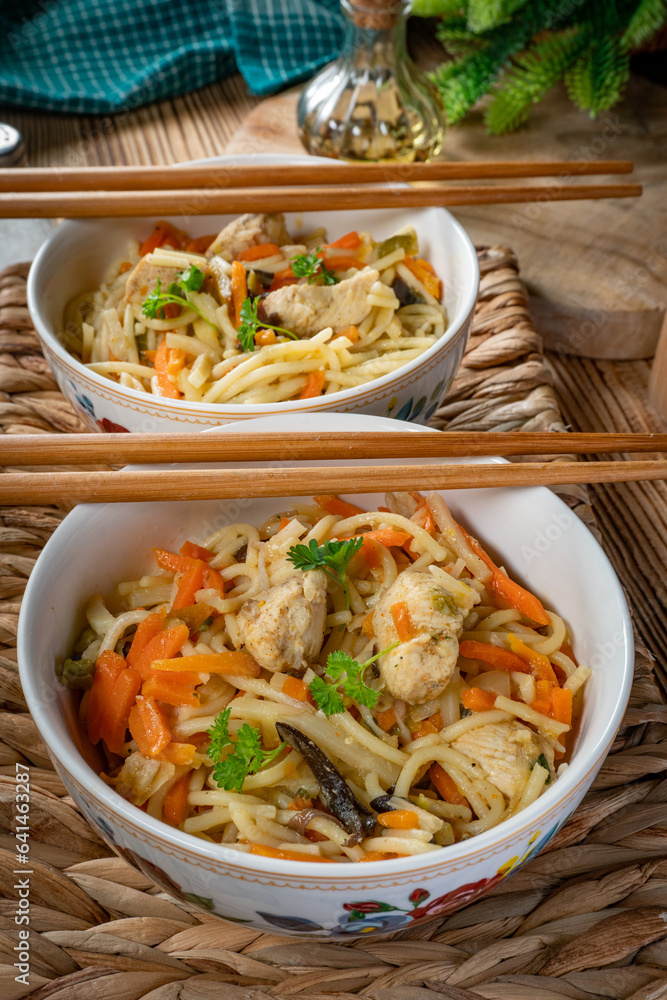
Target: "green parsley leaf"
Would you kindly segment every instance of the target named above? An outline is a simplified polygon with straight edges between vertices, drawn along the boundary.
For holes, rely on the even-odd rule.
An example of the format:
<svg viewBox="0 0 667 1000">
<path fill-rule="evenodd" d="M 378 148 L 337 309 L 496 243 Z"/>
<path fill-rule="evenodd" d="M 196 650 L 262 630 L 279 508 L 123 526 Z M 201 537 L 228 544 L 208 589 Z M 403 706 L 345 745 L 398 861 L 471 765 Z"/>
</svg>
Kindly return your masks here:
<svg viewBox="0 0 667 1000">
<path fill-rule="evenodd" d="M 240 793 L 247 775 L 256 773 L 264 766 L 272 761 L 288 745 L 283 742 L 275 750 L 266 751 L 262 749 L 259 733 L 255 728 L 246 723 L 241 726 L 236 735 L 236 739 L 232 741 L 228 729 L 230 709 L 225 709 L 219 713 L 208 732 L 211 741 L 207 755 L 214 761 L 213 776 L 218 786 L 228 790 L 234 789 Z M 219 759 L 228 747 L 233 748 L 223 759 Z"/>
<path fill-rule="evenodd" d="M 324 285 L 332 285 L 338 283 L 340 279 L 338 279 L 334 272 L 326 267 L 322 254 L 322 248 L 318 247 L 313 254 L 301 254 L 291 258 L 290 260 L 293 272 L 296 277 L 307 277 L 309 285 L 316 279 L 322 277 Z"/>
<path fill-rule="evenodd" d="M 189 268 L 179 273 L 176 280 L 164 292 L 161 280 L 157 279 L 156 289 L 148 295 L 143 304 L 142 311 L 145 316 L 152 318 L 165 318 L 164 307 L 168 304 L 175 304 L 183 308 L 190 309 L 215 329 L 215 325 L 205 316 L 197 306 L 190 301 L 189 292 L 194 291 L 199 291 L 205 280 L 205 275 L 196 265 L 191 265 Z"/>
<path fill-rule="evenodd" d="M 311 539 L 309 545 L 298 544 L 288 550 L 287 557 L 297 569 L 305 571 L 321 568 L 331 580 L 341 586 L 346 596 L 346 607 L 350 608 L 349 594 L 347 586 L 346 570 L 352 558 L 363 545 L 363 539 L 360 535 L 343 541 L 328 541 L 319 547 L 315 539 Z"/>
<path fill-rule="evenodd" d="M 255 336 L 259 329 L 270 329 L 282 334 L 293 340 L 297 340 L 298 336 L 287 329 L 264 322 L 258 318 L 259 299 L 251 300 L 248 296 L 242 304 L 239 317 L 240 321 L 237 332 L 239 342 L 244 353 L 254 352 L 255 346 Z"/>
<path fill-rule="evenodd" d="M 545 781 L 545 785 L 549 785 L 551 781 L 551 774 L 548 761 L 544 753 L 541 753 L 531 766 L 531 771 L 537 763 L 547 770 L 548 775 Z"/>
<path fill-rule="evenodd" d="M 380 657 L 395 648 L 400 643 L 396 642 L 361 664 L 349 655 L 340 650 L 330 653 L 327 659 L 326 675 L 331 679 L 332 683 L 328 685 L 323 678 L 315 677 L 308 687 L 320 710 L 328 716 L 344 711 L 344 703 L 340 695 L 341 687 L 343 693 L 358 703 L 371 709 L 377 705 L 379 693 L 367 685 L 363 679 L 366 668 Z"/>
</svg>

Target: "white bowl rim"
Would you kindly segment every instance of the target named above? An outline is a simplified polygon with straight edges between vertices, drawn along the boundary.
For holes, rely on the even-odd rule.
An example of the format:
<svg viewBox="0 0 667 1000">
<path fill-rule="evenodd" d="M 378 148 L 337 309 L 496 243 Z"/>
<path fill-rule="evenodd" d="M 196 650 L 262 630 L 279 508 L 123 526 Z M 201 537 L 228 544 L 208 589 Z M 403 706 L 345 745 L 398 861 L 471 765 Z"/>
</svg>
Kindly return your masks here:
<svg viewBox="0 0 667 1000">
<path fill-rule="evenodd" d="M 65 219 L 47 238 L 35 257 L 28 275 L 27 288 L 27 303 L 29 312 L 39 336 L 58 358 L 101 388 L 121 398 L 149 405 L 151 401 L 167 411 L 202 413 L 232 413 L 244 417 L 255 417 L 289 412 L 310 411 L 312 400 L 291 400 L 274 403 L 256 404 L 210 403 L 168 399 L 123 386 L 87 368 L 70 353 L 60 341 L 55 330 L 51 331 L 42 316 L 36 290 L 36 284 L 42 263 L 49 255 L 64 226 L 85 226 L 98 224 L 105 219 Z M 443 207 L 437 206 L 447 216 L 462 242 L 469 259 L 473 279 L 471 287 L 465 294 L 460 307 L 461 318 L 458 324 L 451 324 L 431 347 L 399 368 L 359 386 L 340 390 L 327 396 L 326 401 L 334 404 L 353 401 L 360 392 L 370 389 L 375 392 L 389 386 L 400 376 L 415 371 L 437 354 L 455 338 L 474 309 L 478 297 L 480 273 L 476 250 L 469 235 L 455 217 Z M 269 165 L 311 163 L 315 161 L 330 163 L 335 162 L 327 158 L 287 154 L 250 154 L 246 155 L 219 156 L 187 162 L 198 164 L 207 163 L 220 166 L 251 162 Z"/>
<path fill-rule="evenodd" d="M 241 871 L 286 877 L 315 878 L 312 867 L 297 861 L 273 859 L 253 854 L 249 861 L 244 852 L 226 851 L 217 844 L 211 845 L 148 815 L 118 794 L 99 777 L 75 749 L 62 748 L 57 754 L 53 748 L 60 743 L 48 718 L 39 720 L 40 697 L 35 682 L 38 675 L 29 665 L 29 629 L 26 624 L 33 591 L 37 586 L 39 561 L 49 559 L 50 551 L 59 541 L 55 534 L 68 530 L 75 538 L 79 524 L 84 524 L 92 504 L 76 506 L 61 523 L 44 547 L 28 580 L 19 619 L 17 646 L 20 677 L 29 710 L 33 703 L 37 710 L 35 721 L 44 741 L 55 757 L 76 780 L 113 813 L 117 813 L 134 826 L 188 853 L 222 865 L 230 865 Z M 483 848 L 510 838 L 542 813 L 553 813 L 562 801 L 581 784 L 606 754 L 622 721 L 633 678 L 634 652 L 632 622 L 623 589 L 605 552 L 587 527 L 577 518 L 577 527 L 589 546 L 606 567 L 614 597 L 620 611 L 619 627 L 623 634 L 625 658 L 623 679 L 619 686 L 614 710 L 605 722 L 586 761 L 576 757 L 546 796 L 541 797 L 519 813 L 482 834 L 448 847 L 440 859 L 444 867 L 451 862 L 465 863 Z M 438 851 L 404 858 L 363 863 L 363 875 L 357 875 L 358 866 L 351 863 L 336 866 L 335 873 L 318 866 L 316 876 L 319 883 L 335 883 L 361 879 L 372 882 L 374 877 L 409 876 L 438 865 Z M 392 418 L 325 412 L 313 415 L 310 430 L 366 428 L 383 432 L 395 430 L 395 422 Z M 240 428 L 233 424 L 209 428 L 201 433 L 265 430 L 280 433 L 273 418 L 244 421 Z M 547 497 L 565 512 L 568 506 L 546 487 L 523 487 L 518 492 L 532 491 L 536 500 Z M 469 464 L 476 464 L 487 461 L 506 463 L 504 458 L 476 456 L 449 460 Z M 425 428 L 407 424 L 407 432 L 423 432 Z M 151 470 L 170 467 L 152 464 Z M 292 415 L 286 413 L 281 421 L 289 421 Z"/>
</svg>

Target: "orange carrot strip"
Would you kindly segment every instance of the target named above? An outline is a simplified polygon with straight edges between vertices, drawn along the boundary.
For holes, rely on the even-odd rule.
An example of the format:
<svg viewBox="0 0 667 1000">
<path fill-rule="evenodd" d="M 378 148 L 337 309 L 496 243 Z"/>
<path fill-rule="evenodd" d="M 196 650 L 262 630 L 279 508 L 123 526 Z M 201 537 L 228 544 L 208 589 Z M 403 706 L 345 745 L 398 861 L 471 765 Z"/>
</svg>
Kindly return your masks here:
<svg viewBox="0 0 667 1000">
<path fill-rule="evenodd" d="M 111 751 L 119 755 L 123 754 L 130 710 L 134 704 L 142 683 L 141 676 L 137 670 L 131 667 L 121 670 L 114 685 L 109 699 L 106 705 L 100 728 L 101 737 Z"/>
<path fill-rule="evenodd" d="M 278 531 L 280 531 L 289 524 L 290 524 L 292 519 L 289 518 L 284 515 L 282 515 L 280 520 L 279 525 Z"/>
<path fill-rule="evenodd" d="M 438 733 L 443 729 L 444 723 L 440 712 L 435 712 L 433 715 L 423 720 L 418 727 L 412 734 L 412 740 L 416 740 L 425 736 Z"/>
<path fill-rule="evenodd" d="M 308 685 L 298 678 L 289 676 L 283 683 L 282 692 L 287 696 L 303 702 L 308 701 L 310 693 Z"/>
<path fill-rule="evenodd" d="M 553 686 L 552 682 L 544 679 L 538 679 L 536 682 L 536 699 L 542 701 L 551 702 L 551 694 Z"/>
<path fill-rule="evenodd" d="M 396 714 L 393 706 L 388 709 L 377 714 L 375 720 L 378 726 L 385 732 L 391 729 L 396 724 L 397 720 Z"/>
<path fill-rule="evenodd" d="M 184 556 L 191 559 L 196 559 L 208 561 L 213 557 L 214 553 L 211 551 L 191 541 L 186 541 L 181 547 L 179 551 Z"/>
<path fill-rule="evenodd" d="M 533 673 L 537 680 L 545 680 L 553 683 L 557 683 L 556 675 L 550 662 L 547 656 L 534 650 L 526 644 L 515 635 L 510 633 L 508 637 L 508 642 L 513 653 L 518 655 L 530 664 Z"/>
<path fill-rule="evenodd" d="M 170 377 L 169 367 L 170 359 L 170 350 L 167 346 L 165 337 L 161 342 L 156 352 L 154 365 L 158 383 L 162 396 L 168 398 L 177 399 L 182 398 L 183 395 Z"/>
<path fill-rule="evenodd" d="M 429 293 L 439 301 L 442 293 L 442 287 L 440 279 L 435 274 L 429 266 L 425 267 L 426 262 L 420 259 L 416 260 L 410 257 L 405 257 L 403 262 L 406 266 L 424 286 Z"/>
<path fill-rule="evenodd" d="M 291 267 L 275 274 L 271 285 L 268 291 L 274 291 L 284 287 L 299 282 Z"/>
<path fill-rule="evenodd" d="M 360 337 L 358 329 L 356 326 L 352 325 L 338 332 L 333 339 L 334 340 L 340 337 L 347 337 L 353 344 L 359 341 Z"/>
<path fill-rule="evenodd" d="M 204 571 L 203 589 L 215 589 L 221 597 L 224 596 L 225 590 L 225 581 L 219 572 L 215 569 L 207 565 Z"/>
<path fill-rule="evenodd" d="M 127 655 L 127 662 L 128 666 L 135 666 L 138 659 L 148 643 L 152 639 L 162 630 L 165 617 L 165 611 L 150 613 L 137 627 L 132 643 Z"/>
<path fill-rule="evenodd" d="M 461 699 L 464 706 L 474 712 L 493 710 L 497 694 L 475 687 L 461 691 Z"/>
<path fill-rule="evenodd" d="M 249 853 L 266 857 L 285 860 L 326 863 L 333 863 L 331 859 L 302 852 L 274 848 L 266 845 L 255 843 L 251 843 Z"/>
<path fill-rule="evenodd" d="M 459 790 L 458 787 L 448 773 L 437 763 L 433 763 L 430 768 L 429 775 L 432 782 L 443 800 L 451 804 L 469 807 L 469 803 Z"/>
<path fill-rule="evenodd" d="M 189 630 L 185 622 L 167 629 L 164 629 L 154 636 L 146 645 L 135 661 L 134 665 L 144 678 L 148 677 L 153 662 L 168 658 L 170 663 L 180 650 L 184 643 L 189 637 Z"/>
<path fill-rule="evenodd" d="M 358 861 L 363 862 L 370 862 L 384 860 L 392 860 L 406 856 L 390 852 L 372 851 L 367 853 Z"/>
<path fill-rule="evenodd" d="M 417 634 L 408 606 L 405 602 L 398 602 L 391 606 L 391 613 L 398 636 L 400 642 L 408 642 L 414 638 Z"/>
<path fill-rule="evenodd" d="M 140 255 L 143 256 L 151 252 L 161 246 L 168 245 L 175 249 L 180 249 L 184 238 L 188 239 L 187 235 L 183 232 L 178 230 L 170 223 L 164 220 L 157 223 L 152 232 L 143 243 L 139 251 Z"/>
<path fill-rule="evenodd" d="M 185 351 L 179 348 L 169 348 L 166 369 L 169 376 L 175 377 L 181 370 L 184 366 L 186 355 Z"/>
<path fill-rule="evenodd" d="M 112 651 L 105 651 L 96 659 L 87 716 L 87 729 L 90 742 L 95 745 L 101 738 L 106 713 L 116 681 L 121 673 L 126 667 L 126 662 L 123 657 Z"/>
<path fill-rule="evenodd" d="M 234 324 L 237 330 L 241 322 L 240 318 L 241 308 L 247 296 L 247 280 L 246 271 L 242 263 L 235 260 L 232 264 L 231 287 L 231 292 L 234 316 Z"/>
<path fill-rule="evenodd" d="M 326 245 L 326 248 L 335 249 L 349 249 L 353 250 L 358 248 L 361 243 L 361 238 L 357 231 L 351 231 L 333 242 Z"/>
<path fill-rule="evenodd" d="M 401 546 L 412 537 L 410 534 L 391 528 L 385 528 L 365 532 L 360 536 L 366 541 L 370 540 L 380 543 L 386 547 Z"/>
<path fill-rule="evenodd" d="M 572 724 L 572 710 L 573 698 L 572 691 L 556 687 L 552 687 L 551 692 L 551 714 L 554 719 L 559 722 L 571 726 Z"/>
<path fill-rule="evenodd" d="M 355 516 L 366 512 L 361 508 L 356 505 L 340 499 L 337 495 L 321 495 L 313 497 L 314 502 L 329 513 L 344 518 Z"/>
<path fill-rule="evenodd" d="M 494 594 L 503 600 L 510 606 L 520 611 L 522 615 L 539 625 L 550 625 L 550 619 L 544 607 L 537 597 L 511 579 L 503 570 L 496 568 L 492 582 L 492 589 Z"/>
<path fill-rule="evenodd" d="M 171 730 L 163 713 L 153 698 L 142 697 L 138 698 L 129 715 L 129 726 L 130 732 L 140 751 L 146 757 L 155 758 L 171 742 Z"/>
<path fill-rule="evenodd" d="M 205 562 L 201 560 L 192 560 L 191 565 L 183 574 L 178 585 L 178 588 L 172 604 L 172 610 L 176 610 L 193 605 L 195 602 L 195 595 L 197 591 L 203 588 L 205 571 L 209 568 Z"/>
<path fill-rule="evenodd" d="M 325 369 L 316 369 L 309 373 L 307 381 L 298 398 L 301 399 L 307 399 L 320 396 L 324 387 L 325 377 Z"/>
<path fill-rule="evenodd" d="M 338 270 L 346 270 L 353 267 L 361 270 L 366 267 L 366 263 L 353 257 L 341 256 L 332 256 L 330 257 L 325 257 L 325 265 L 327 269 L 335 271 Z"/>
<path fill-rule="evenodd" d="M 240 252 L 236 255 L 236 259 L 240 261 L 253 261 L 277 255 L 281 252 L 280 247 L 274 243 L 265 243 L 248 248 Z"/>
<path fill-rule="evenodd" d="M 260 329 L 255 335 L 255 344 L 261 347 L 268 346 L 277 343 L 277 338 L 275 332 L 270 329 Z"/>
<path fill-rule="evenodd" d="M 156 659 L 153 663 L 153 669 L 157 670 L 178 671 L 192 671 L 196 673 L 204 673 L 227 674 L 251 677 L 259 676 L 260 668 L 254 658 L 244 651 L 224 651 L 219 653 L 195 654 L 181 657 Z"/>
<path fill-rule="evenodd" d="M 196 747 L 191 743 L 182 743 L 170 742 L 159 754 L 159 759 L 177 766 L 181 766 L 191 764 L 194 758 Z"/>
<path fill-rule="evenodd" d="M 536 699 L 531 703 L 530 707 L 535 711 L 542 715 L 549 716 L 550 713 L 551 703 L 549 700 L 540 699 Z"/>
<path fill-rule="evenodd" d="M 155 548 L 153 550 L 157 562 L 160 567 L 171 572 L 186 572 L 192 565 L 193 559 L 183 554 L 178 554 Z"/>
<path fill-rule="evenodd" d="M 142 688 L 142 694 L 147 697 L 152 697 L 157 701 L 177 707 L 183 705 L 197 707 L 200 703 L 194 688 L 202 682 L 199 675 L 192 672 L 182 672 L 186 675 L 182 678 L 181 672 L 159 671 L 155 670 L 144 682 Z"/>
<path fill-rule="evenodd" d="M 378 814 L 377 817 L 378 822 L 384 827 L 392 829 L 410 829 L 419 827 L 419 819 L 417 814 L 411 810 L 403 809 L 398 810 L 394 810 Z"/>
<path fill-rule="evenodd" d="M 208 249 L 215 239 L 217 234 L 211 235 L 204 235 L 191 239 L 185 248 L 186 252 L 204 254 Z"/>
<path fill-rule="evenodd" d="M 459 644 L 459 654 L 467 658 L 477 659 L 490 665 L 497 669 L 527 673 L 533 673 L 529 663 L 519 656 L 501 647 L 473 640 L 465 640 Z"/>
<path fill-rule="evenodd" d="M 163 815 L 166 822 L 173 826 L 179 826 L 186 817 L 188 809 L 188 805 L 187 801 L 191 774 L 188 772 L 172 785 L 165 796 L 163 803 Z"/>
<path fill-rule="evenodd" d="M 375 636 L 373 622 L 374 610 L 371 610 L 364 619 L 362 626 L 362 630 L 367 636 L 371 637 Z"/>
</svg>

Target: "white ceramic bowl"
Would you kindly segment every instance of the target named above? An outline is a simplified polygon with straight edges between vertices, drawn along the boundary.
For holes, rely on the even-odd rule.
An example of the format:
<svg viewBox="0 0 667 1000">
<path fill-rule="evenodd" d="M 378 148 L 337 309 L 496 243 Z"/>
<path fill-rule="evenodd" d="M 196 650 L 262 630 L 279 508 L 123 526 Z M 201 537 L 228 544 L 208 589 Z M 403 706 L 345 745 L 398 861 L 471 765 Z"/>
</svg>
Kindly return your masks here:
<svg viewBox="0 0 667 1000">
<path fill-rule="evenodd" d="M 259 929 L 320 936 L 385 932 L 459 908 L 497 884 L 541 850 L 572 813 L 595 776 L 619 726 L 629 693 L 633 666 L 632 630 L 623 593 L 609 561 L 586 528 L 553 493 L 545 488 L 525 489 L 456 491 L 445 495 L 453 510 L 521 580 L 564 617 L 571 630 L 575 655 L 594 669 L 586 689 L 583 715 L 569 768 L 544 795 L 518 815 L 486 833 L 431 854 L 398 860 L 332 867 L 246 856 L 190 836 L 148 816 L 107 786 L 87 764 L 69 693 L 56 680 L 53 663 L 67 654 L 82 624 L 82 609 L 92 592 L 110 592 L 118 581 L 149 571 L 151 546 L 173 548 L 188 538 L 198 540 L 227 523 L 239 520 L 260 524 L 270 513 L 289 507 L 291 499 L 80 506 L 70 513 L 48 542 L 32 574 L 23 600 L 18 639 L 20 674 L 29 707 L 66 787 L 93 827 L 119 852 L 165 889 L 228 919 L 248 922 Z M 308 423 L 312 431 L 360 429 L 381 433 L 392 429 L 392 420 L 350 415 L 313 415 Z M 296 416 L 246 423 L 241 430 L 295 430 L 301 422 Z M 352 498 L 368 508 L 383 500 L 372 495 Z"/>
<path fill-rule="evenodd" d="M 195 403 L 165 399 L 124 387 L 89 370 L 69 353 L 58 338 L 65 306 L 76 294 L 98 287 L 112 262 L 120 257 L 131 239 L 143 240 L 158 219 L 150 218 L 65 221 L 53 232 L 36 257 L 28 279 L 28 305 L 45 354 L 62 392 L 92 430 L 141 432 L 194 430 L 258 416 L 307 411 L 363 412 L 426 424 L 450 384 L 463 355 L 478 292 L 479 270 L 475 248 L 459 223 L 444 208 L 397 209 L 378 210 L 288 214 L 286 223 L 291 232 L 323 224 L 329 233 L 339 235 L 349 230 L 368 228 L 376 238 L 385 238 L 409 223 L 417 230 L 422 254 L 429 259 L 442 279 L 449 326 L 437 343 L 394 373 L 387 374 L 364 385 L 313 399 L 260 405 Z M 218 231 L 235 215 L 180 217 L 169 220 L 195 236 Z M 221 158 L 208 161 L 223 166 L 234 163 L 312 163 L 314 158 L 267 155 Z"/>
</svg>

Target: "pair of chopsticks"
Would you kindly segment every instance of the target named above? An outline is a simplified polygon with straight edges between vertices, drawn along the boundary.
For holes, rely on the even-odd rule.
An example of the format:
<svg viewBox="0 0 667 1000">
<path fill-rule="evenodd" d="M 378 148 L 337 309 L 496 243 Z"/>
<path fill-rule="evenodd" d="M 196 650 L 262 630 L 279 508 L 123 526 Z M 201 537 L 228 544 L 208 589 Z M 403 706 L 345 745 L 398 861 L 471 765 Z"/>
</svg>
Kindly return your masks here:
<svg viewBox="0 0 667 1000">
<path fill-rule="evenodd" d="M 274 166 L 262 165 L 183 165 L 167 167 L 32 168 L 0 170 L 0 217 L 13 218 L 69 216 L 74 217 L 148 216 L 178 214 L 194 215 L 215 213 L 297 211 L 487 204 L 631 197 L 642 194 L 639 184 L 569 184 L 574 176 L 632 173 L 633 165 L 628 161 L 517 161 L 411 164 L 345 164 L 338 162 Z M 560 178 L 560 185 L 442 185 L 441 181 L 550 177 Z M 429 182 L 429 187 L 405 187 L 416 182 Z"/>
<path fill-rule="evenodd" d="M 0 465 L 9 466 L 140 462 L 147 463 L 247 462 L 272 461 L 272 468 L 182 469 L 99 472 L 8 473 L 0 476 L 0 504 L 21 504 L 219 499 L 294 496 L 324 493 L 383 492 L 387 490 L 464 489 L 667 479 L 667 461 L 529 462 L 517 464 L 368 465 L 339 467 L 295 466 L 291 462 L 314 460 L 424 458 L 489 455 L 658 453 L 667 452 L 667 434 L 514 432 L 462 433 L 397 432 L 379 434 L 327 432 L 309 434 L 265 433 L 105 435 L 7 436 L 0 439 Z"/>
</svg>

